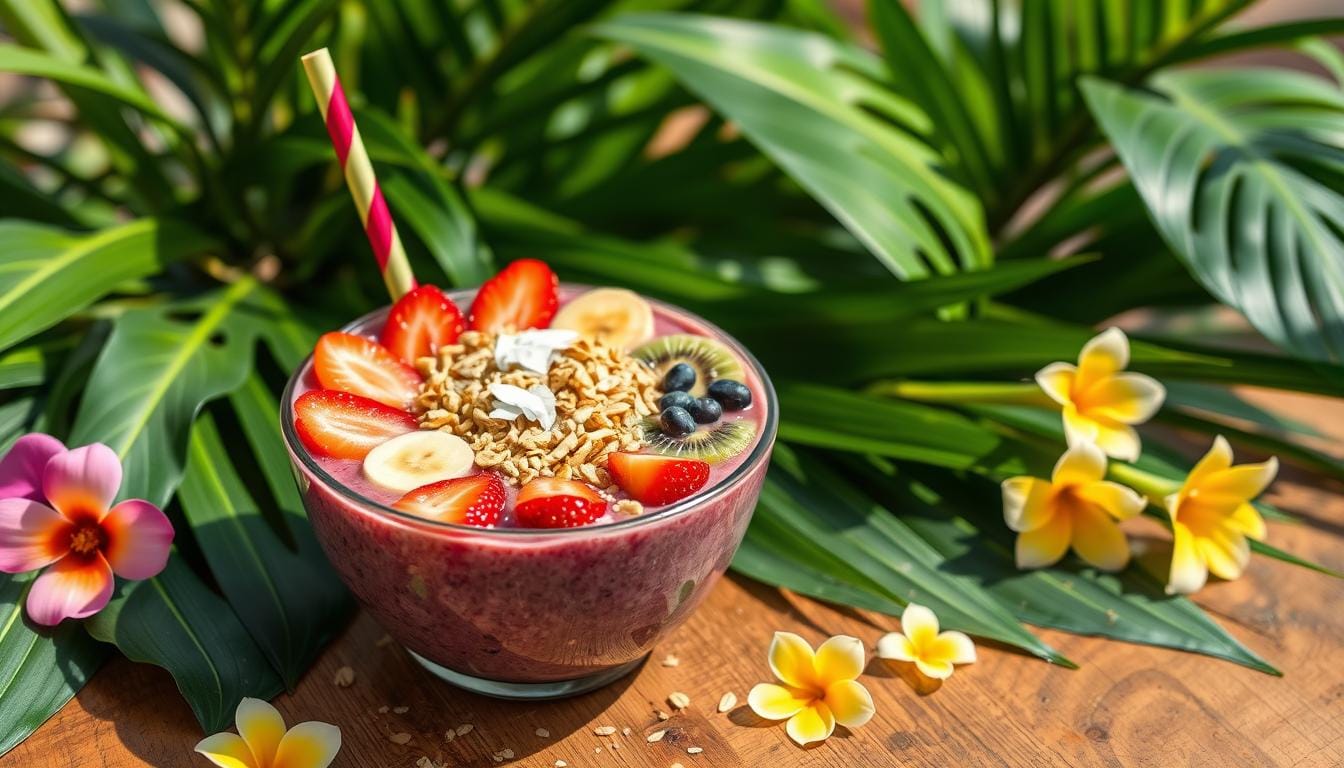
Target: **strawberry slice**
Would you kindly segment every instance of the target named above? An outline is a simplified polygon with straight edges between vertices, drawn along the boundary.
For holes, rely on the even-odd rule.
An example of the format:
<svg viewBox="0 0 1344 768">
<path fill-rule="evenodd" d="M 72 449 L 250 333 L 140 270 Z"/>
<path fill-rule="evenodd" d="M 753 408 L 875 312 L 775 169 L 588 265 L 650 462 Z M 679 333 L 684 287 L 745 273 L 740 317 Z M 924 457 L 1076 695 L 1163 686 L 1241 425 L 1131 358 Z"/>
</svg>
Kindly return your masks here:
<svg viewBox="0 0 1344 768">
<path fill-rule="evenodd" d="M 334 458 L 362 460 L 366 454 L 379 444 L 399 435 L 414 431 L 419 427 L 413 415 L 370 399 L 344 392 L 327 390 L 313 390 L 302 395 L 294 404 L 296 430 L 301 441 L 313 453 Z"/>
<path fill-rule="evenodd" d="M 707 462 L 697 459 L 687 459 L 663 455 L 614 452 L 608 455 L 608 469 L 616 483 L 633 498 L 643 504 L 654 506 L 669 504 L 687 497 L 704 487 L 709 478 L 710 466 Z"/>
<path fill-rule="evenodd" d="M 515 515 L 520 526 L 534 528 L 568 528 L 586 525 L 600 518 L 606 510 L 607 502 L 596 490 L 583 482 L 541 477 L 526 483 L 519 491 L 515 504 Z"/>
<path fill-rule="evenodd" d="M 439 348 L 456 342 L 464 327 L 464 319 L 458 307 L 435 286 L 424 284 L 402 296 L 391 309 L 380 339 L 383 346 L 409 365 L 414 365 L 418 358 L 433 355 Z"/>
<path fill-rule="evenodd" d="M 329 332 L 320 337 L 314 351 L 314 370 L 319 383 L 325 389 L 343 391 L 371 399 L 390 406 L 410 410 L 423 379 L 415 369 L 405 364 L 384 347 L 365 337 L 339 332 Z"/>
<path fill-rule="evenodd" d="M 495 333 L 547 327 L 556 312 L 558 304 L 558 278 L 546 264 L 534 259 L 521 259 L 513 262 L 481 286 L 470 308 L 469 323 L 471 329 Z"/>
<path fill-rule="evenodd" d="M 471 476 L 450 479 L 424 485 L 409 492 L 391 506 L 395 508 L 433 520 L 482 527 L 492 527 L 499 523 L 506 501 L 506 489 L 499 477 L 493 473 L 484 473 Z"/>
</svg>

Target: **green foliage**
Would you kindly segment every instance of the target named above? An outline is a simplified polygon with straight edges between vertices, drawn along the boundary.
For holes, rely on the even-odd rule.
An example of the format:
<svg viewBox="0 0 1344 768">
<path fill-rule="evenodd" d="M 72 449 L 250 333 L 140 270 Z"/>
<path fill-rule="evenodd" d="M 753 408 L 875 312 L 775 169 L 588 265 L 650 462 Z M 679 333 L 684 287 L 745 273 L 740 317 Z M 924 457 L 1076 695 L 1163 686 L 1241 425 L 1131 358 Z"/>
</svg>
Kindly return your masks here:
<svg viewBox="0 0 1344 768">
<path fill-rule="evenodd" d="M 72 443 L 106 441 L 126 461 L 125 493 L 167 505 L 181 548 L 158 578 L 121 586 L 111 606 L 90 622 L 38 633 L 17 612 L 27 576 L 0 580 L 0 751 L 18 742 L 79 688 L 104 655 L 96 639 L 171 673 L 207 731 L 225 726 L 239 696 L 268 696 L 295 682 L 344 621 L 350 605 L 318 550 L 295 490 L 275 418 L 278 389 L 321 332 L 387 300 L 296 57 L 330 45 L 418 277 L 441 285 L 474 285 L 510 258 L 543 257 L 567 280 L 621 284 L 696 310 L 740 337 L 772 371 L 783 406 L 780 455 L 735 568 L 814 597 L 892 614 L 911 598 L 934 605 L 946 623 L 1064 664 L 1020 622 L 1194 651 L 1272 672 L 1187 600 L 1164 596 L 1142 572 L 1103 576 L 1069 564 L 1024 575 L 1010 565 L 990 480 L 1049 466 L 1061 447 L 1056 412 L 917 403 L 886 396 L 904 382 L 1015 383 L 1054 360 L 1072 360 L 1097 323 L 1134 308 L 1180 319 L 1133 343 L 1133 367 L 1173 384 L 1166 422 L 1339 475 L 1339 463 L 1297 442 L 1310 429 L 1254 410 L 1230 394 L 1239 384 L 1344 396 L 1339 83 L 1287 69 L 1184 69 L 1185 64 L 1249 48 L 1293 47 L 1340 74 L 1344 56 L 1313 36 L 1340 32 L 1340 18 L 1233 28 L 1243 0 L 920 3 L 917 15 L 895 0 L 870 2 L 872 52 L 818 0 L 189 1 L 147 3 L 0 0 L 0 71 L 28 77 L 0 108 L 0 450 L 26 431 L 46 430 Z M 1163 331 L 1222 303 L 1242 313 L 1282 354 L 1239 351 Z M 1142 469 L 1178 476 L 1172 450 L 1147 434 Z M 1266 544 L 1257 553 L 1320 568 Z"/>
</svg>

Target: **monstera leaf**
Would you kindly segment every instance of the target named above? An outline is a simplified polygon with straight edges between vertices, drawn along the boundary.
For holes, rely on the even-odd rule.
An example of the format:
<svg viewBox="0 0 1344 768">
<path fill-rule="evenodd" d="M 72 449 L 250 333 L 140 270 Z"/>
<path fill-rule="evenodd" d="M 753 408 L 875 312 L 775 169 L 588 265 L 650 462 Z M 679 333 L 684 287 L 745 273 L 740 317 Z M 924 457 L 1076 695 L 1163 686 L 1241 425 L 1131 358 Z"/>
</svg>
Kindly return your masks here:
<svg viewBox="0 0 1344 768">
<path fill-rule="evenodd" d="M 1151 80 L 1155 92 L 1133 90 L 1092 78 L 1082 85 L 1090 107 L 1118 153 L 1167 244 L 1205 288 L 1222 301 L 1240 310 L 1263 335 L 1301 356 L 1337 361 L 1344 360 L 1344 179 L 1340 174 L 1344 151 L 1344 95 L 1336 85 L 1312 75 L 1279 69 L 1171 71 Z"/>
</svg>

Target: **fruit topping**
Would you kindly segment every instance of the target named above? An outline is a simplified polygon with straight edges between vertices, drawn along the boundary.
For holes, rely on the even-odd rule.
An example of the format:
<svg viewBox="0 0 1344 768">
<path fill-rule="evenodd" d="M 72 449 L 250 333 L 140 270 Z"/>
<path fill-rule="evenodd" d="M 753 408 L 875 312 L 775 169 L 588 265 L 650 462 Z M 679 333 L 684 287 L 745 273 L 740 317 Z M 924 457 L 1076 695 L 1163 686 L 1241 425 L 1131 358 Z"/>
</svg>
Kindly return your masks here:
<svg viewBox="0 0 1344 768">
<path fill-rule="evenodd" d="M 608 456 L 608 469 L 619 486 L 634 499 L 646 505 L 657 506 L 668 504 L 687 497 L 704 487 L 708 480 L 710 471 L 710 464 L 700 459 L 687 459 L 651 454 L 615 452 Z"/>
<path fill-rule="evenodd" d="M 669 367 L 663 378 L 663 389 L 668 392 L 681 391 L 688 391 L 696 384 L 697 376 L 695 369 L 685 362 L 679 362 Z"/>
<path fill-rule="evenodd" d="M 373 483 L 386 489 L 403 493 L 437 481 L 465 476 L 474 467 L 474 453 L 464 439 L 450 433 L 434 430 L 417 430 L 388 440 L 369 451 L 363 462 L 363 474 Z"/>
<path fill-rule="evenodd" d="M 722 405 L 716 400 L 710 397 L 695 398 L 687 409 L 690 414 L 697 423 L 704 424 L 713 423 L 721 418 L 723 411 Z"/>
<path fill-rule="evenodd" d="M 740 410 L 750 406 L 752 399 L 751 391 L 747 386 L 739 381 L 727 379 L 719 379 L 710 384 L 708 388 L 708 395 L 722 404 L 723 408 L 730 411 Z"/>
<path fill-rule="evenodd" d="M 696 398 L 687 392 L 681 391 L 671 391 L 661 397 L 657 403 L 661 411 L 671 407 L 678 407 L 689 411 Z"/>
<path fill-rule="evenodd" d="M 302 443 L 313 453 L 339 459 L 362 459 L 374 448 L 395 437 L 417 431 L 416 417 L 406 412 L 366 398 L 344 392 L 327 390 L 312 390 L 299 397 L 294 405 L 296 430 Z"/>
<path fill-rule="evenodd" d="M 410 410 L 423 379 L 415 369 L 405 364 L 386 348 L 365 337 L 339 332 L 329 332 L 320 337 L 314 350 L 313 367 L 319 383 L 323 389 L 343 391 L 406 410 Z"/>
<path fill-rule="evenodd" d="M 534 259 L 521 259 L 511 263 L 481 286 L 470 308 L 469 328 L 491 333 L 514 332 L 532 328 L 546 327 L 555 315 L 558 302 L 558 279 L 546 264 Z"/>
<path fill-rule="evenodd" d="M 633 355 L 649 364 L 662 378 L 678 363 L 684 363 L 691 368 L 695 376 L 687 391 L 696 397 L 705 396 L 707 387 L 714 381 L 723 378 L 741 379 L 745 373 L 737 358 L 723 345 L 707 337 L 684 334 L 675 334 L 657 338 L 634 350 Z M 667 387 L 665 381 L 664 391 L 674 391 Z"/>
<path fill-rule="evenodd" d="M 675 437 L 664 434 L 657 419 L 648 419 L 643 422 L 642 442 L 646 450 L 658 454 L 702 459 L 712 464 L 735 456 L 751 445 L 756 433 L 756 425 L 750 420 L 724 421 L 699 429 L 684 437 Z"/>
<path fill-rule="evenodd" d="M 538 477 L 523 485 L 517 496 L 515 504 L 515 516 L 520 526 L 535 528 L 564 528 L 577 527 L 594 522 L 605 513 L 607 502 L 595 489 L 583 482 L 546 477 Z"/>
<path fill-rule="evenodd" d="M 435 354 L 439 348 L 455 343 L 464 328 L 465 321 L 458 307 L 435 286 L 424 284 L 401 297 L 390 311 L 380 339 L 382 344 L 405 363 L 413 366 L 418 358 Z"/>
<path fill-rule="evenodd" d="M 673 406 L 663 410 L 660 415 L 659 423 L 663 432 L 667 435 L 675 437 L 681 437 L 693 433 L 696 429 L 696 421 L 686 409 L 677 406 Z"/>
<path fill-rule="evenodd" d="M 394 508 L 437 521 L 491 528 L 499 522 L 506 502 L 506 489 L 499 476 L 493 473 L 484 473 L 471 476 L 444 480 L 419 487 L 411 491 L 393 504 Z"/>
<path fill-rule="evenodd" d="M 653 311 L 648 302 L 632 291 L 615 288 L 597 288 L 576 297 L 559 310 L 551 324 L 555 328 L 573 329 L 586 338 L 600 342 L 608 346 L 627 349 L 647 341 L 654 333 Z"/>
</svg>

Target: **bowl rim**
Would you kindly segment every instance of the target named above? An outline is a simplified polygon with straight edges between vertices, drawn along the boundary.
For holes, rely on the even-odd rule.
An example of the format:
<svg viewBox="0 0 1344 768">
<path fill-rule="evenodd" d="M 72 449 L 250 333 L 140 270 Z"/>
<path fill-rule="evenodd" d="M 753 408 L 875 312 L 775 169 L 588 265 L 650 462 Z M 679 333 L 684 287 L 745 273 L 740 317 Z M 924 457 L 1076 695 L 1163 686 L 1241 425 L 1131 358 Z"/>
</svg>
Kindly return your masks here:
<svg viewBox="0 0 1344 768">
<path fill-rule="evenodd" d="M 306 471 L 344 499 L 365 511 L 377 513 L 391 521 L 440 532 L 496 537 L 549 538 L 616 533 L 661 522 L 704 506 L 743 484 L 770 454 L 776 437 L 779 418 L 778 398 L 768 374 L 754 355 L 733 337 L 711 322 L 688 310 L 640 294 L 646 301 L 674 317 L 684 316 L 707 329 L 716 341 L 727 344 L 751 369 L 765 391 L 765 415 L 759 435 L 750 453 L 733 471 L 708 489 L 652 513 L 610 522 L 572 528 L 546 529 L 515 527 L 482 527 L 429 519 L 399 510 L 363 495 L 333 477 L 306 448 L 298 437 L 293 416 L 294 392 L 304 374 L 312 367 L 311 351 L 290 375 L 283 392 L 279 412 L 282 435 L 290 454 L 300 462 Z M 390 304 L 374 309 L 340 327 L 340 332 L 351 332 L 390 310 Z M 471 299 L 478 288 L 444 291 L 459 306 Z M 561 283 L 561 293 L 590 291 L 595 286 L 573 283 Z"/>
</svg>

